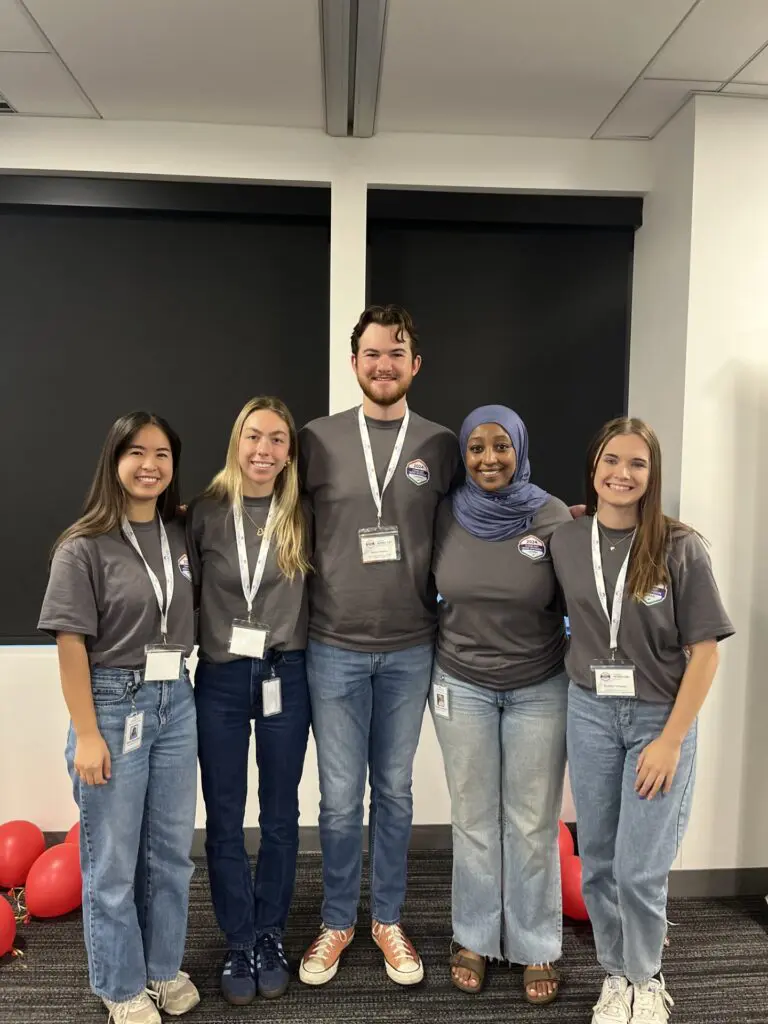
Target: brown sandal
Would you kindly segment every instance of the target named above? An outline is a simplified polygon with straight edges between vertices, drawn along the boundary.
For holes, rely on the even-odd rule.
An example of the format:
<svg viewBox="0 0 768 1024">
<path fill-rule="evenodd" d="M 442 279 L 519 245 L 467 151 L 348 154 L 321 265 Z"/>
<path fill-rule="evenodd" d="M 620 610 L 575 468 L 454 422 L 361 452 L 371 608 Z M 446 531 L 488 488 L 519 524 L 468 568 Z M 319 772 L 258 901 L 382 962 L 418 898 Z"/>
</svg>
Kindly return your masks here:
<svg viewBox="0 0 768 1024">
<path fill-rule="evenodd" d="M 486 965 L 486 958 L 478 956 L 466 956 L 466 950 L 458 952 L 452 956 L 450 962 L 451 972 L 450 976 L 453 985 L 461 991 L 470 994 L 476 994 L 482 991 L 485 983 Z M 459 980 L 452 970 L 457 967 L 469 971 L 477 980 L 477 986 L 472 986 L 467 982 Z"/>
<path fill-rule="evenodd" d="M 546 1005 L 555 1001 L 559 995 L 560 983 L 560 973 L 550 965 L 526 966 L 523 975 L 524 994 L 527 1002 L 533 1005 Z M 547 995 L 530 996 L 529 987 L 540 982 L 554 982 L 556 986 L 555 991 Z"/>
</svg>

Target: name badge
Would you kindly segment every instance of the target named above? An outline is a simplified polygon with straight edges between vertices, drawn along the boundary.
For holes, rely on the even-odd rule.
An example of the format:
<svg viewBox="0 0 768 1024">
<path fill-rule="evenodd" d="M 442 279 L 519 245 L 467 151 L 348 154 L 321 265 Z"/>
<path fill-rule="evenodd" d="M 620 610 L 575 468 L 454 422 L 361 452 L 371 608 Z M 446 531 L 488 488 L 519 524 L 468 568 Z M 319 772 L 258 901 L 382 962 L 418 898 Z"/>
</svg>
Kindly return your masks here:
<svg viewBox="0 0 768 1024">
<path fill-rule="evenodd" d="M 269 628 L 263 624 L 249 622 L 245 620 L 233 620 L 229 644 L 229 653 L 240 656 L 262 659 L 268 646 Z"/>
<path fill-rule="evenodd" d="M 144 712 L 140 711 L 127 716 L 125 720 L 124 733 L 123 753 L 125 754 L 140 748 L 142 743 L 144 718 Z"/>
<path fill-rule="evenodd" d="M 591 665 L 597 695 L 604 696 L 636 697 L 634 672 L 635 668 L 633 664 L 628 662 L 619 662 L 615 661 Z"/>
<path fill-rule="evenodd" d="M 448 719 L 450 718 L 449 697 L 448 687 L 443 684 L 434 683 L 433 688 L 433 706 L 435 715 Z"/>
<path fill-rule="evenodd" d="M 362 563 L 367 564 L 372 564 L 384 562 L 399 561 L 401 556 L 398 526 L 391 527 L 379 527 L 359 529 L 359 535 Z"/>
<path fill-rule="evenodd" d="M 262 680 L 262 708 L 264 717 L 269 717 L 275 715 L 280 714 L 282 710 L 281 689 L 281 680 L 277 676 Z"/>
<path fill-rule="evenodd" d="M 145 650 L 144 682 L 156 681 L 160 682 L 177 680 L 181 677 L 184 653 L 184 648 L 177 645 L 146 645 Z"/>
</svg>

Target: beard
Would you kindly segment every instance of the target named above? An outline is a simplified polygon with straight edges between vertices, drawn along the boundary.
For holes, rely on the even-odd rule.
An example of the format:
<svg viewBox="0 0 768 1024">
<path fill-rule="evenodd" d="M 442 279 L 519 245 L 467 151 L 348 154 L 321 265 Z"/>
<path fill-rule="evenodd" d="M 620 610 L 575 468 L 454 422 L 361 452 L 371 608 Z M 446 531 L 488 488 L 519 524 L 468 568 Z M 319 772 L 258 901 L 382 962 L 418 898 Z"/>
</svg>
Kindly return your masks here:
<svg viewBox="0 0 768 1024">
<path fill-rule="evenodd" d="M 358 382 L 366 397 L 377 405 L 387 407 L 395 404 L 407 394 L 411 381 L 403 382 L 402 378 L 391 378 L 392 383 L 386 391 L 376 386 L 376 381 L 358 375 Z"/>
</svg>

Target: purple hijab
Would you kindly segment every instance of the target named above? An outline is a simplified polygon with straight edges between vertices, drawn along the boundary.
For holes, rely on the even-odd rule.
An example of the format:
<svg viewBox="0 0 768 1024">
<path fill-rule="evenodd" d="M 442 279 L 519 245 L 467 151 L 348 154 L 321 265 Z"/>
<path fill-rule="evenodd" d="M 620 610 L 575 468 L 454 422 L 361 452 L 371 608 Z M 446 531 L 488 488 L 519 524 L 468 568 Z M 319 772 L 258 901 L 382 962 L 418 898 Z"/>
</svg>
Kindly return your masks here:
<svg viewBox="0 0 768 1024">
<path fill-rule="evenodd" d="M 493 492 L 484 491 L 467 473 L 465 482 L 455 490 L 452 496 L 453 514 L 458 523 L 471 534 L 482 539 L 493 541 L 509 539 L 528 530 L 536 513 L 550 499 L 548 493 L 530 482 L 531 471 L 528 455 L 528 435 L 523 420 L 512 410 L 499 404 L 478 407 L 465 419 L 460 431 L 461 454 L 466 468 L 466 451 L 469 438 L 477 427 L 486 423 L 498 423 L 510 437 L 517 459 L 517 467 L 510 485 Z"/>
</svg>

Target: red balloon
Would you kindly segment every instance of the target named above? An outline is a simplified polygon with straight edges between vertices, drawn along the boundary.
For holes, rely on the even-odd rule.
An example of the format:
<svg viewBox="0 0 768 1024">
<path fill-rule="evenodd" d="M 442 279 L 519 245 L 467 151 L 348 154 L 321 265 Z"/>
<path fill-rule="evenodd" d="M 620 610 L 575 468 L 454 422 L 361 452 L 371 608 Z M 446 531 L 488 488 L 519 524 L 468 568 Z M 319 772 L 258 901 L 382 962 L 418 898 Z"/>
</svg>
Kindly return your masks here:
<svg viewBox="0 0 768 1024">
<path fill-rule="evenodd" d="M 78 822 L 68 831 L 65 841 L 67 843 L 76 845 L 79 849 L 80 835 L 80 823 Z"/>
<path fill-rule="evenodd" d="M 36 917 L 45 918 L 57 917 L 68 913 L 80 906 L 82 901 L 82 881 L 78 847 L 71 843 L 61 843 L 50 848 L 36 861 L 29 873 L 26 886 L 26 905 L 30 914 Z"/>
<path fill-rule="evenodd" d="M 561 820 L 559 823 L 559 849 L 561 862 L 566 858 L 574 855 L 575 849 L 573 835 L 571 831 L 565 823 Z"/>
<path fill-rule="evenodd" d="M 589 917 L 587 909 L 583 899 L 582 888 L 582 865 L 579 857 L 575 856 L 565 857 L 561 864 L 562 894 L 563 911 L 565 915 L 576 920 L 587 921 Z"/>
<path fill-rule="evenodd" d="M 13 910 L 6 899 L 0 897 L 0 956 L 4 955 L 12 950 L 16 932 L 16 923 Z"/>
<path fill-rule="evenodd" d="M 33 823 L 21 820 L 13 820 L 0 825 L 0 887 L 11 888 L 24 886 L 29 872 L 33 864 L 45 850 L 45 839 L 40 829 Z"/>
</svg>

